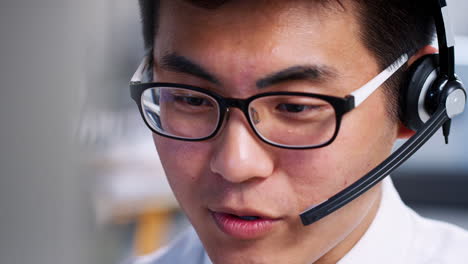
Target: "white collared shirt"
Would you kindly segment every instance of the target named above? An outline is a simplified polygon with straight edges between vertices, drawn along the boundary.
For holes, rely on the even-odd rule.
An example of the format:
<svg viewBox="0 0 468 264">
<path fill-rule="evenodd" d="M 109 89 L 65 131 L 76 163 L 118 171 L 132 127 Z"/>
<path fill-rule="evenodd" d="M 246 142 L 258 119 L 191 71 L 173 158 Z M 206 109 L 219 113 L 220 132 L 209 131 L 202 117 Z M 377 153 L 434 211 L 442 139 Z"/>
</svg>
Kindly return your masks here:
<svg viewBox="0 0 468 264">
<path fill-rule="evenodd" d="M 337 264 L 416 264 L 459 264 L 468 263 L 468 232 L 451 224 L 427 219 L 420 216 L 402 202 L 391 180 L 387 178 L 383 183 L 382 201 L 375 218 L 363 237 L 358 242 Z M 191 227 L 171 244 L 151 255 L 137 259 L 133 264 L 171 264 L 180 263 L 203 264 L 212 264 L 203 247 L 195 231 Z"/>
</svg>

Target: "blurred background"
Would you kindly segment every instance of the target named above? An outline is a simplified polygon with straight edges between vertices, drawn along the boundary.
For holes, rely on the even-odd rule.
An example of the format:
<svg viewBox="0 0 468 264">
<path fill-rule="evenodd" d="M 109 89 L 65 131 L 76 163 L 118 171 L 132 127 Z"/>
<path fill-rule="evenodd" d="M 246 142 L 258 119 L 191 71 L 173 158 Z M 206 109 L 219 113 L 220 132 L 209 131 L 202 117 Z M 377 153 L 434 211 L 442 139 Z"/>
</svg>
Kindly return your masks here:
<svg viewBox="0 0 468 264">
<path fill-rule="evenodd" d="M 114 263 L 131 256 L 149 253 L 171 239 L 188 224 L 179 210 L 169 189 L 149 132 L 141 120 L 135 104 L 129 97 L 128 82 L 144 53 L 136 0 L 83 0 L 79 1 L 61 0 L 0 0 L 0 257 L 0 263 L 18 264 L 35 263 Z M 454 120 L 450 145 L 445 145 L 440 132 L 401 168 L 393 174 L 393 179 L 404 200 L 422 215 L 451 222 L 468 229 L 468 144 L 464 137 L 468 132 L 468 113 Z M 465 18 L 468 2 L 461 0 L 449 0 L 449 5 L 457 37 L 457 73 L 468 84 L 468 22 Z"/>
</svg>

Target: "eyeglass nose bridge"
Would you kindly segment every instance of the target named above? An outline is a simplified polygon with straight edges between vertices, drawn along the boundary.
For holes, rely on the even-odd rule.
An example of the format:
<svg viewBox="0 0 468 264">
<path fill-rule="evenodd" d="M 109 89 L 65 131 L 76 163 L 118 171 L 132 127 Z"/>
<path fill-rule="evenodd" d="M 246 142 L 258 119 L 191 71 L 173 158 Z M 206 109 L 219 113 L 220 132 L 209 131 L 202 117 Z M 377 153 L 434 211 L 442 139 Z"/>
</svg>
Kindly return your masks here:
<svg viewBox="0 0 468 264">
<path fill-rule="evenodd" d="M 232 98 L 225 98 L 223 102 L 226 108 L 237 108 L 243 111 L 244 112 L 247 108 L 248 102 L 245 101 L 247 100 Z"/>
<path fill-rule="evenodd" d="M 243 113 L 244 113 L 246 119 L 250 122 L 248 111 L 249 100 L 244 99 L 230 98 L 224 98 L 220 101 L 224 109 L 225 114 L 222 122 L 225 124 L 229 119 L 230 117 L 230 108 L 238 108 Z"/>
</svg>

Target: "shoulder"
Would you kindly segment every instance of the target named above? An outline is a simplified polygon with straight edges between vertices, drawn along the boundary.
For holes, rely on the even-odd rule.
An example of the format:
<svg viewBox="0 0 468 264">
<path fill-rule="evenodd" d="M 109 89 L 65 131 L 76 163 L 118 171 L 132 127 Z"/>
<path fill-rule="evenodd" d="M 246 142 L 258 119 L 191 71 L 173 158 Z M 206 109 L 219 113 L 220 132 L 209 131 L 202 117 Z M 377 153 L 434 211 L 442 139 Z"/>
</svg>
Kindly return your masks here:
<svg viewBox="0 0 468 264">
<path fill-rule="evenodd" d="M 204 249 L 196 233 L 193 228 L 189 228 L 189 229 L 185 231 L 169 245 L 159 250 L 152 254 L 135 259 L 128 264 L 162 264 L 185 263 L 189 260 L 194 264 L 208 264 L 211 262 L 207 262 L 207 257 Z"/>
<path fill-rule="evenodd" d="M 428 264 L 463 263 L 468 259 L 468 231 L 451 224 L 434 220 L 424 218 L 416 214 L 413 215 L 414 223 L 414 232 L 413 249 L 415 254 L 425 259 L 422 263 Z"/>
</svg>

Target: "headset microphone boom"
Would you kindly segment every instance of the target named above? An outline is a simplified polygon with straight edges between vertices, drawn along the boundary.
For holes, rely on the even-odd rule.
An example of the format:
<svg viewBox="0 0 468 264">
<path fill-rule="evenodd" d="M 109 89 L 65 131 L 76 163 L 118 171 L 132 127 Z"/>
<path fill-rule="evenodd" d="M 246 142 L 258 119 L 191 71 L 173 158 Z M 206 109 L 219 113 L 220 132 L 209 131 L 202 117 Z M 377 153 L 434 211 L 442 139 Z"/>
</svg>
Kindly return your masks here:
<svg viewBox="0 0 468 264">
<path fill-rule="evenodd" d="M 353 200 L 377 184 L 415 153 L 441 126 L 447 144 L 452 118 L 462 113 L 466 104 L 466 92 L 462 83 L 455 74 L 455 55 L 454 50 L 455 42 L 448 14 L 447 4 L 445 0 L 431 0 L 430 3 L 433 7 L 433 15 L 435 23 L 439 48 L 439 54 L 428 55 L 421 58 L 412 65 L 409 70 L 410 77 L 405 91 L 403 104 L 404 110 L 404 122 L 407 127 L 416 131 L 416 134 L 409 139 L 398 149 L 379 165 L 364 176 L 346 188 L 322 203 L 306 210 L 300 215 L 303 225 L 309 225 L 332 213 Z"/>
</svg>

